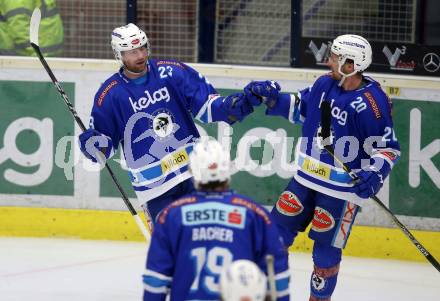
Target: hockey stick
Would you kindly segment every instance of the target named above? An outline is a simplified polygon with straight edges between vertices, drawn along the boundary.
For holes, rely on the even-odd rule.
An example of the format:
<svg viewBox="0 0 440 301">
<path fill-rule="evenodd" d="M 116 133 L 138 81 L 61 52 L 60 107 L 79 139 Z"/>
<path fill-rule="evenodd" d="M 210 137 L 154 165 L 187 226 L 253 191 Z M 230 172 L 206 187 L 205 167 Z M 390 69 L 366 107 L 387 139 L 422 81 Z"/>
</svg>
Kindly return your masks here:
<svg viewBox="0 0 440 301">
<path fill-rule="evenodd" d="M 76 122 L 83 132 L 87 129 L 79 117 L 75 109 L 69 100 L 65 92 L 59 83 L 45 59 L 41 52 L 39 45 L 38 35 L 40 22 L 41 18 L 41 12 L 39 8 L 35 8 L 32 15 L 30 23 L 30 42 L 32 47 L 35 51 L 40 61 L 44 67 L 51 79 L 57 90 L 63 99 L 68 109 L 73 116 Z M 126 206 L 133 217 L 135 219 L 136 223 L 143 234 L 147 241 L 150 241 L 151 236 L 134 208 L 130 202 L 125 192 L 115 176 L 109 165 L 105 162 L 105 166 L 114 183 L 118 189 Z M 98 159 L 99 157 L 102 164 L 105 160 L 102 155 L 103 154 L 98 154 Z M 146 216 L 146 218 L 151 220 L 151 217 Z"/>
<path fill-rule="evenodd" d="M 274 263 L 274 259 L 273 255 L 269 254 L 267 254 L 265 258 L 266 262 L 268 275 L 269 289 L 269 294 L 271 301 L 276 301 L 277 297 L 276 283 L 275 280 Z"/>
<path fill-rule="evenodd" d="M 411 241 L 417 248 L 434 267 L 440 272 L 440 264 L 422 245 L 411 233 L 397 218 L 383 203 L 375 194 L 374 196 L 370 197 L 381 208 L 386 212 L 393 221 Z M 330 136 L 331 112 L 331 107 L 329 102 L 323 101 L 321 104 L 321 129 L 322 139 L 324 140 Z M 325 149 L 334 159 L 349 175 L 355 182 L 359 180 L 356 174 L 343 162 L 335 155 L 331 145 L 326 145 L 323 143 Z"/>
</svg>

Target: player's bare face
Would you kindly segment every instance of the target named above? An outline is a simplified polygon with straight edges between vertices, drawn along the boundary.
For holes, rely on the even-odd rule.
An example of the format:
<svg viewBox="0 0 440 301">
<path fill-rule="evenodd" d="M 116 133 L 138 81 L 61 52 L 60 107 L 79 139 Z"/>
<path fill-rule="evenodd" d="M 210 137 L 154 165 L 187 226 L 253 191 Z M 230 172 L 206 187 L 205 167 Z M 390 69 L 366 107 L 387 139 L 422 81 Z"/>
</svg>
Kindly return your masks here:
<svg viewBox="0 0 440 301">
<path fill-rule="evenodd" d="M 145 47 L 141 47 L 139 48 L 130 50 L 122 52 L 122 59 L 125 66 L 128 70 L 133 72 L 136 73 L 140 73 L 146 70 L 146 62 L 148 58 L 147 54 L 147 48 Z"/>
</svg>

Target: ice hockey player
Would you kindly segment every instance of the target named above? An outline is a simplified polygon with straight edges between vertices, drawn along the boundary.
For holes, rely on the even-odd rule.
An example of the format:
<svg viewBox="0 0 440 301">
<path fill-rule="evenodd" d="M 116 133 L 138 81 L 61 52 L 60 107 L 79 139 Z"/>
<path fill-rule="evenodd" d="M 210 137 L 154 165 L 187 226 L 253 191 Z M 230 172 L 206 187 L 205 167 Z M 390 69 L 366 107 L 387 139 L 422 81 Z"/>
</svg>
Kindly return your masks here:
<svg viewBox="0 0 440 301">
<path fill-rule="evenodd" d="M 85 156 L 96 162 L 98 150 L 106 159 L 110 158 L 121 142 L 131 182 L 139 201 L 143 206 L 148 218 L 148 211 L 153 219 L 161 209 L 184 194 L 189 193 L 194 189 L 188 170 L 188 157 L 199 134 L 192 117 L 206 123 L 220 121 L 224 121 L 230 124 L 240 121 L 254 110 L 243 92 L 221 97 L 204 76 L 185 64 L 174 60 L 160 60 L 150 59 L 150 45 L 146 34 L 135 25 L 131 24 L 114 29 L 111 35 L 111 44 L 116 58 L 121 64 L 120 70 L 105 81 L 96 94 L 92 109 L 89 129 L 80 135 L 80 147 Z"/>
<path fill-rule="evenodd" d="M 271 82 L 253 82 L 244 89 L 250 97 L 256 94 L 264 98 L 270 96 L 273 101 L 267 102 L 267 115 L 276 115 L 284 117 L 293 123 L 302 124 L 302 136 L 297 145 L 295 156 L 296 171 L 291 181 L 274 206 L 272 213 L 286 246 L 290 246 L 299 231 L 304 231 L 308 225 L 312 223 L 309 237 L 314 240 L 313 255 L 314 267 L 310 281 L 310 300 L 330 300 L 336 285 L 341 258 L 342 249 L 346 244 L 359 207 L 379 191 L 400 155 L 400 148 L 394 132 L 391 114 L 391 102 L 377 82 L 362 74 L 372 62 L 372 49 L 367 40 L 360 36 L 350 34 L 339 36 L 333 41 L 327 65 L 330 69 L 330 73 L 317 79 L 312 86 L 299 92 L 297 96 L 278 92 L 280 86 Z M 331 137 L 323 141 L 321 136 L 320 107 L 322 102 L 331 102 Z M 324 143 L 332 144 L 336 155 L 355 171 L 359 179 L 354 184 L 350 177 L 323 147 Z"/>
<path fill-rule="evenodd" d="M 266 276 L 255 263 L 249 260 L 241 259 L 233 262 L 227 267 L 223 269 L 220 278 L 219 288 L 222 301 L 240 301 L 244 300 L 249 301 L 265 301 L 267 298 L 267 278 Z"/>
<path fill-rule="evenodd" d="M 278 301 L 289 300 L 289 274 L 287 252 L 281 240 L 275 223 L 271 220 L 270 213 L 263 207 L 257 204 L 247 197 L 235 193 L 229 189 L 230 171 L 231 163 L 229 155 L 216 140 L 202 139 L 194 148 L 190 156 L 190 167 L 197 191 L 181 198 L 172 203 L 160 212 L 157 219 L 148 253 L 145 272 L 143 276 L 144 290 L 144 300 L 153 301 L 163 301 L 169 292 L 171 301 L 186 300 L 220 300 L 219 281 L 222 270 L 236 260 L 245 259 L 255 262 L 262 271 L 267 272 L 265 258 L 267 254 L 273 255 Z"/>
</svg>

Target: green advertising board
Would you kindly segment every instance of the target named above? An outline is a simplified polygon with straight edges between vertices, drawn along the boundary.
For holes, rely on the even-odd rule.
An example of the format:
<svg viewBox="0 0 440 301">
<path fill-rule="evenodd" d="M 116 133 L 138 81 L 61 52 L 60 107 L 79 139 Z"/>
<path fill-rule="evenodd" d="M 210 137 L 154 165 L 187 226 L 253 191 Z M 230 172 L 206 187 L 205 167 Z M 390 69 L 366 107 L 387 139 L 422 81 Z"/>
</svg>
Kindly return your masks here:
<svg viewBox="0 0 440 301">
<path fill-rule="evenodd" d="M 74 196 L 74 180 L 65 178 L 65 171 L 56 164 L 55 151 L 57 144 L 64 136 L 74 136 L 74 122 L 51 82 L 0 81 L 0 97 L 2 105 L 0 124 L 0 194 Z M 440 180 L 440 130 L 438 119 L 440 115 L 440 102 L 394 99 L 394 113 L 395 131 L 401 145 L 402 157 L 390 175 L 389 205 L 394 213 L 408 216 L 440 218 L 439 194 Z M 279 117 L 267 117 L 263 105 L 242 122 L 234 125 L 231 133 L 217 133 L 222 127 L 217 124 L 201 125 L 209 136 L 231 139 L 231 157 L 236 161 L 239 153 L 243 153 L 258 166 L 267 166 L 266 170 L 249 171 L 241 170 L 235 173 L 232 178 L 233 188 L 239 192 L 247 195 L 264 204 L 273 205 L 291 177 L 288 170 L 279 169 L 280 161 L 291 163 L 293 159 L 293 149 L 300 132 L 300 127 L 291 124 Z M 99 179 L 99 197 L 120 197 L 118 192 L 105 171 L 101 171 Z M 120 158 L 118 153 L 109 163 L 130 197 L 135 197 L 126 172 L 115 159 Z M 275 133 L 279 136 L 288 140 L 277 149 L 266 138 Z M 74 102 L 75 88 L 74 83 L 62 83 L 70 100 Z M 258 138 L 247 144 L 243 143 L 250 134 Z M 220 93 L 228 94 L 236 91 L 223 89 Z M 71 145 L 67 143 L 66 156 L 71 153 L 70 149 Z"/>
<path fill-rule="evenodd" d="M 397 98 L 394 102 L 394 110 L 393 114 L 396 134 L 399 140 L 401 148 L 401 156 L 400 160 L 393 170 L 390 177 L 390 209 L 396 214 L 412 216 L 440 218 L 440 120 L 440 103 L 436 102 L 402 100 Z"/>
<path fill-rule="evenodd" d="M 54 195 L 73 195 L 73 182 L 65 179 L 63 170 L 56 166 L 54 158 L 57 141 L 67 135 L 73 135 L 74 127 L 73 120 L 58 93 L 51 82 L 0 81 L 0 100 L 1 105 L 0 122 L 0 194 L 31 194 Z M 74 83 L 62 83 L 66 92 L 73 103 L 75 88 Z"/>
</svg>

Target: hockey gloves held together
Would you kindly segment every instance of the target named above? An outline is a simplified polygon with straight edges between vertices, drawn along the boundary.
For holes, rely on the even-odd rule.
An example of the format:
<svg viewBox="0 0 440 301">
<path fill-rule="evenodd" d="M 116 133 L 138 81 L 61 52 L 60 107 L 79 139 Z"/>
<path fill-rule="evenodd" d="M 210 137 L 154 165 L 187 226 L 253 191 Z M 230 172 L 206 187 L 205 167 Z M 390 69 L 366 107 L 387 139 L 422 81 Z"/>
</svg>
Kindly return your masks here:
<svg viewBox="0 0 440 301">
<path fill-rule="evenodd" d="M 229 121 L 231 124 L 237 121 L 242 121 L 245 117 L 253 112 L 253 107 L 261 105 L 261 103 L 265 103 L 271 109 L 277 102 L 280 89 L 279 84 L 274 81 L 254 81 L 248 84 L 244 89 L 244 93 L 237 93 L 227 96 L 223 101 L 222 107 L 226 111 Z"/>
<path fill-rule="evenodd" d="M 111 138 L 101 133 L 94 129 L 90 128 L 79 135 L 79 139 L 80 149 L 83 154 L 89 159 L 96 163 L 101 161 L 101 159 L 105 161 L 105 160 L 110 158 L 113 154 L 113 144 Z M 98 160 L 98 156 L 102 157 Z"/>
<path fill-rule="evenodd" d="M 235 93 L 228 96 L 223 99 L 222 108 L 226 113 L 231 124 L 237 121 L 242 121 L 245 117 L 253 112 L 253 108 L 251 104 L 244 93 Z"/>
<path fill-rule="evenodd" d="M 259 106 L 262 102 L 266 104 L 268 108 L 273 108 L 276 104 L 278 100 L 278 96 L 281 89 L 280 85 L 276 82 L 267 80 L 268 81 L 253 81 L 247 85 L 244 89 L 245 94 L 248 99 L 253 106 Z"/>
<path fill-rule="evenodd" d="M 376 170 L 373 165 L 367 170 L 362 170 L 356 174 L 358 178 L 353 187 L 353 192 L 358 196 L 362 198 L 367 199 L 377 194 L 383 185 L 383 177 L 381 173 Z"/>
</svg>

